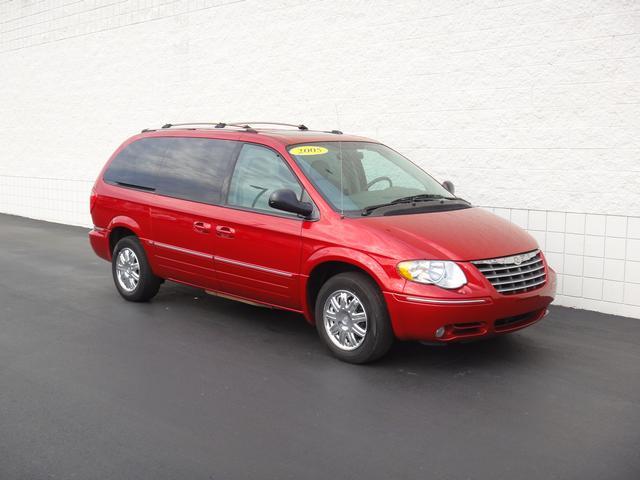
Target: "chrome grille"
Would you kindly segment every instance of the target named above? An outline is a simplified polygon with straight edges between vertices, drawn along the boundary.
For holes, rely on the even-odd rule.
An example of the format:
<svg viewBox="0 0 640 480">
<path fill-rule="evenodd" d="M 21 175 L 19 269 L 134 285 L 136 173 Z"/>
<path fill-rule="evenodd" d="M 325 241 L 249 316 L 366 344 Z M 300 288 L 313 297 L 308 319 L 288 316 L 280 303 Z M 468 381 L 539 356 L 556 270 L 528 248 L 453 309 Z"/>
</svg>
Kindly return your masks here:
<svg viewBox="0 0 640 480">
<path fill-rule="evenodd" d="M 521 293 L 539 288 L 546 282 L 546 278 L 545 267 L 539 249 L 528 253 L 504 257 L 474 261 L 472 262 L 489 281 L 497 291 L 505 295 Z"/>
</svg>

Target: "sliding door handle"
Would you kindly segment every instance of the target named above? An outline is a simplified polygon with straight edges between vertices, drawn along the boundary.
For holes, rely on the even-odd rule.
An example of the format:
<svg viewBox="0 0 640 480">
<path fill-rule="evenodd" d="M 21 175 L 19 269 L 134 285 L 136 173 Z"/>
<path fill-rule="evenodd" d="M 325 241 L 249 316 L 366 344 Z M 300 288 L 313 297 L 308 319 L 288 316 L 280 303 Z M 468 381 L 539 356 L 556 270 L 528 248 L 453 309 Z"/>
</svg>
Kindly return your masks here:
<svg viewBox="0 0 640 480">
<path fill-rule="evenodd" d="M 209 233 L 211 230 L 211 225 L 208 223 L 200 221 L 197 221 L 193 223 L 193 227 L 194 231 L 201 233 Z"/>
</svg>

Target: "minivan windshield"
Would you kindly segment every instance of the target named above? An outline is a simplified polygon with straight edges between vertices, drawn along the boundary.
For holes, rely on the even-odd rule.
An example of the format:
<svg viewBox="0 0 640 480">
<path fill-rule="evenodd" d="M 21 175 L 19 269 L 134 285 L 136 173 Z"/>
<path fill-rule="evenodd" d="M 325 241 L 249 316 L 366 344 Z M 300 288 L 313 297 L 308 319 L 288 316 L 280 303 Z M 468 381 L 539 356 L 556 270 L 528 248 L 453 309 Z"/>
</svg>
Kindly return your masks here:
<svg viewBox="0 0 640 480">
<path fill-rule="evenodd" d="M 368 214 L 379 207 L 389 206 L 394 203 L 403 204 L 416 198 L 417 201 L 426 202 L 436 200 L 452 200 L 456 198 L 433 178 L 406 158 L 384 145 L 371 142 L 335 142 L 316 142 L 289 146 L 288 151 L 316 188 L 336 211 L 354 214 Z"/>
</svg>

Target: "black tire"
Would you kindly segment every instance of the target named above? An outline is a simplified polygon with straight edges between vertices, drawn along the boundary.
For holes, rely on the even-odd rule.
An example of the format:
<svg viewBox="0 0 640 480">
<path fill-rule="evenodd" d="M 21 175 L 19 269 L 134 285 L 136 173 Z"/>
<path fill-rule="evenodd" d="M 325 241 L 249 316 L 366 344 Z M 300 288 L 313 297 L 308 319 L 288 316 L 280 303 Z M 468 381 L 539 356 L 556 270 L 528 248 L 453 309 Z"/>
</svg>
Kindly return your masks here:
<svg viewBox="0 0 640 480">
<path fill-rule="evenodd" d="M 151 270 L 144 249 L 136 236 L 127 236 L 118 241 L 114 249 L 112 257 L 112 273 L 115 285 L 118 291 L 123 298 L 129 301 L 136 302 L 146 302 L 153 298 L 157 293 L 163 280 L 156 276 Z M 139 267 L 138 271 L 139 279 L 134 288 L 127 289 L 119 280 L 116 266 L 120 253 L 126 249 L 133 251 L 138 262 Z"/>
<path fill-rule="evenodd" d="M 344 272 L 331 277 L 321 288 L 317 296 L 315 310 L 316 327 L 320 336 L 334 355 L 341 360 L 351 363 L 360 364 L 374 361 L 386 354 L 394 341 L 394 337 L 386 305 L 384 298 L 377 285 L 368 275 L 360 272 Z M 355 294 L 360 302 L 367 318 L 366 333 L 357 347 L 351 350 L 346 350 L 333 343 L 339 339 L 332 340 L 325 324 L 324 314 L 325 304 L 332 295 L 339 293 L 340 290 Z"/>
</svg>

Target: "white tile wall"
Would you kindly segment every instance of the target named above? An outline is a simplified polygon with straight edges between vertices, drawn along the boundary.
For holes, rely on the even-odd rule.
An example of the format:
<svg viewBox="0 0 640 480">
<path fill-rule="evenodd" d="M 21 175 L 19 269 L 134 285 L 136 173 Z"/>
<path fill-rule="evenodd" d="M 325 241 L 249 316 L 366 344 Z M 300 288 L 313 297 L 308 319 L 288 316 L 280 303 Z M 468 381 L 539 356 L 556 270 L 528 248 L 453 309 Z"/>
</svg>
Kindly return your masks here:
<svg viewBox="0 0 640 480">
<path fill-rule="evenodd" d="M 627 234 L 629 239 L 640 239 L 640 218 L 636 217 L 628 218 L 628 230 Z"/>
<path fill-rule="evenodd" d="M 511 221 L 511 213 L 515 211 L 516 222 L 537 239 L 549 263 L 558 274 L 558 289 L 557 304 L 640 318 L 640 217 L 590 214 L 535 210 L 528 210 L 526 225 L 522 221 L 522 210 L 484 207 Z"/>
<path fill-rule="evenodd" d="M 88 209 L 91 189 L 94 181 L 0 175 L 0 212 L 61 223 L 86 226 L 92 225 Z"/>
</svg>

